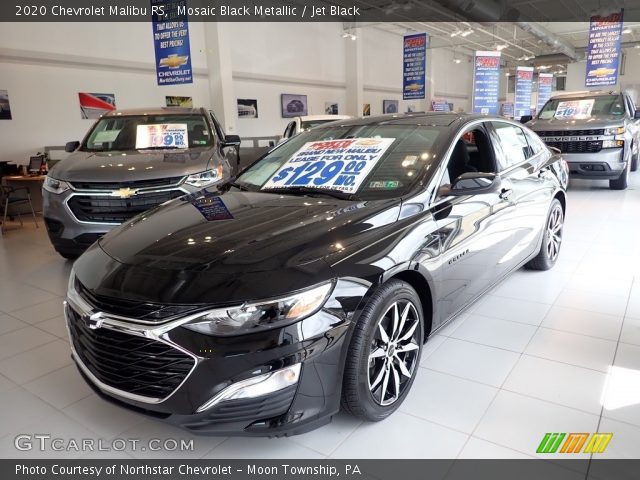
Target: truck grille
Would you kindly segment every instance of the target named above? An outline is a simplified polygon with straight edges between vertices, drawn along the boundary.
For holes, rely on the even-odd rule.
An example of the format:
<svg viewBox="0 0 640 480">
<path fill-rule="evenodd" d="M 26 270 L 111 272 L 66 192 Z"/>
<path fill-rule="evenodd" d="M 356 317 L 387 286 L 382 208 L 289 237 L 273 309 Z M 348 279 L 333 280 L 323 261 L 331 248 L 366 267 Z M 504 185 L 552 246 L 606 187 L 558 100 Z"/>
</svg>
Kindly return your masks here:
<svg viewBox="0 0 640 480">
<path fill-rule="evenodd" d="M 110 191 L 122 188 L 140 189 L 151 188 L 162 188 L 174 186 L 180 183 L 184 177 L 180 176 L 181 177 L 175 177 L 152 179 L 132 181 L 106 182 L 85 182 L 81 181 L 77 182 L 69 182 L 74 189 L 81 190 L 89 190 Z"/>
<path fill-rule="evenodd" d="M 142 337 L 131 335 L 106 328 L 90 329 L 73 309 L 67 307 L 69 330 L 74 349 L 85 367 L 102 383 L 125 392 L 152 398 L 162 399 L 170 395 L 184 380 L 194 366 L 195 359 L 166 343 Z"/>
<path fill-rule="evenodd" d="M 169 191 L 145 193 L 140 194 L 124 199 L 101 195 L 82 194 L 71 196 L 68 201 L 68 205 L 73 214 L 79 221 L 88 222 L 107 223 L 118 224 L 126 221 L 138 214 L 150 209 L 167 201 L 178 197 L 184 195 L 184 192 L 180 190 L 169 190 Z"/>
<path fill-rule="evenodd" d="M 588 141 L 584 142 L 578 141 L 573 142 L 545 142 L 548 146 L 557 148 L 563 153 L 596 153 L 601 151 L 602 147 L 602 141 Z"/>
<path fill-rule="evenodd" d="M 582 130 L 565 130 L 535 131 L 540 137 L 559 136 L 593 136 L 604 135 L 604 129 L 586 129 Z"/>
</svg>

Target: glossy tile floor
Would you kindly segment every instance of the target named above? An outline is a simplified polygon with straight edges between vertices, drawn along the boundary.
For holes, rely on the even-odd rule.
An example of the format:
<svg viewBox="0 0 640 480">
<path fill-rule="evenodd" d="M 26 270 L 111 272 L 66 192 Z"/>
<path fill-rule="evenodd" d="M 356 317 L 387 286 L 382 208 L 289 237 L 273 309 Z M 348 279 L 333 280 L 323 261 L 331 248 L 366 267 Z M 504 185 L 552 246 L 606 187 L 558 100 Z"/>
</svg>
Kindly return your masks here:
<svg viewBox="0 0 640 480">
<path fill-rule="evenodd" d="M 427 343 L 412 394 L 391 418 L 376 424 L 364 424 L 342 413 L 329 425 L 305 435 L 279 439 L 260 439 L 199 437 L 116 407 L 98 398 L 85 384 L 70 361 L 61 305 L 71 264 L 54 254 L 44 231 L 26 222 L 24 229 L 12 228 L 0 241 L 0 457 L 78 457 L 77 452 L 20 452 L 13 447 L 17 434 L 47 433 L 68 441 L 86 438 L 147 440 L 153 438 L 194 439 L 194 450 L 178 454 L 185 457 L 226 458 L 236 457 L 309 458 L 518 458 L 532 457 L 545 432 L 614 432 L 605 457 L 640 458 L 640 171 L 626 191 L 608 191 L 607 184 L 573 181 L 560 261 L 550 272 L 518 271 Z M 88 452 L 87 457 L 167 457 L 167 452 L 134 451 L 130 447 L 121 452 Z"/>
</svg>

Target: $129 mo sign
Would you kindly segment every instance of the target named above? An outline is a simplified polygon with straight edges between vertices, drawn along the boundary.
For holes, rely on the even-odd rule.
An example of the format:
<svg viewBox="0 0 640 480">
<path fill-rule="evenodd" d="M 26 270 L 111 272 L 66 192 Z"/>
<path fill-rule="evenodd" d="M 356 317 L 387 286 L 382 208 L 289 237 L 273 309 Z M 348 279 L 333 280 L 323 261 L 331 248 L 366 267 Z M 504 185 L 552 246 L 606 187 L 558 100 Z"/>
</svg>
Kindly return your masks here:
<svg viewBox="0 0 640 480">
<path fill-rule="evenodd" d="M 351 193 L 356 191 L 370 172 L 394 141 L 394 138 L 354 138 L 308 142 L 285 162 L 261 189 L 300 187 L 324 188 L 338 190 Z"/>
</svg>

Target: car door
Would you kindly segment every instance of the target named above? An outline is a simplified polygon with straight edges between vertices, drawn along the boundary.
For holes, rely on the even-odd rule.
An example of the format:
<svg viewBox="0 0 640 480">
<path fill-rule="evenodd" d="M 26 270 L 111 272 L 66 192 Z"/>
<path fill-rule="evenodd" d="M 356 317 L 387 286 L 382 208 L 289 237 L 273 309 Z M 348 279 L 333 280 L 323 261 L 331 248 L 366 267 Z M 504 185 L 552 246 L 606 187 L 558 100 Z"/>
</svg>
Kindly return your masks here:
<svg viewBox="0 0 640 480">
<path fill-rule="evenodd" d="M 489 124 L 503 184 L 509 186 L 511 198 L 515 206 L 508 220 L 513 232 L 513 248 L 504 259 L 505 265 L 509 270 L 518 266 L 537 250 L 538 242 L 543 229 L 554 189 L 553 184 L 547 177 L 552 174 L 546 165 L 552 154 L 544 145 L 537 135 L 518 124 L 505 121 L 491 121 Z"/>
<path fill-rule="evenodd" d="M 500 191 L 488 193 L 460 196 L 436 196 L 431 208 L 440 238 L 441 272 L 441 293 L 438 306 L 441 321 L 445 321 L 462 309 L 494 283 L 506 271 L 503 259 L 512 248 L 513 238 L 509 222 L 513 205 L 512 200 Z M 439 187 L 449 185 L 464 170 L 470 171 L 497 172 L 495 154 L 488 131 L 482 121 L 476 121 L 463 130 L 454 138 L 443 165 Z M 467 152 L 471 151 L 466 168 L 461 168 L 460 152 L 464 151 L 460 142 L 464 142 Z"/>
</svg>

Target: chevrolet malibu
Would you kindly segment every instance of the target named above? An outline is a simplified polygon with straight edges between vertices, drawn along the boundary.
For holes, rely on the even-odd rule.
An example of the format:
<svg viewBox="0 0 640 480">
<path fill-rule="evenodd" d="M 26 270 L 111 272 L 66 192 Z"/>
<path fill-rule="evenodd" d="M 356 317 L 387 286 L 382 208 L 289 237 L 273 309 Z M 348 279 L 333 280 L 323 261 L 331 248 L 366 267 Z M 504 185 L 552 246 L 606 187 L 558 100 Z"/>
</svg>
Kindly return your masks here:
<svg viewBox="0 0 640 480">
<path fill-rule="evenodd" d="M 228 179 L 237 167 L 237 149 L 240 143 L 239 137 L 225 134 L 212 112 L 201 109 L 170 108 L 112 111 L 102 116 L 92 127 L 82 142 L 69 142 L 65 149 L 72 154 L 51 169 L 43 185 L 43 202 L 44 218 L 49 237 L 56 251 L 65 258 L 75 258 L 98 238 L 115 226 L 156 205 Z"/>
<path fill-rule="evenodd" d="M 83 377 L 101 396 L 125 407 L 203 434 L 295 435 L 327 423 L 342 408 L 363 419 L 378 422 L 393 413 L 407 396 L 418 371 L 423 346 L 433 334 L 509 273 L 523 266 L 536 270 L 550 269 L 557 261 L 562 240 L 568 171 L 566 163 L 526 127 L 505 119 L 444 113 L 366 117 L 311 129 L 272 150 L 231 181 L 187 195 L 132 218 L 96 242 L 75 262 L 64 307 L 74 359 Z"/>
</svg>

